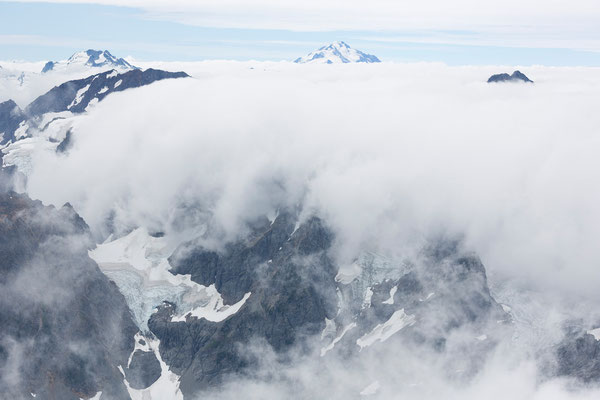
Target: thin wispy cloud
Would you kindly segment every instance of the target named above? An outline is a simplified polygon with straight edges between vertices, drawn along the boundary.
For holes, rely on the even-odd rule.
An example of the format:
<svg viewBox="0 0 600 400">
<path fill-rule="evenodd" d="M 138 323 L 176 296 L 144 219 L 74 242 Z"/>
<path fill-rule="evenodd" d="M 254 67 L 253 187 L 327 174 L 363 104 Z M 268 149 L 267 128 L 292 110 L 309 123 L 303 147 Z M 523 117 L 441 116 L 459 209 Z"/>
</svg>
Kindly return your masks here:
<svg viewBox="0 0 600 400">
<path fill-rule="evenodd" d="M 133 0 L 50 0 L 51 3 L 96 4 L 133 7 L 142 10 L 147 18 L 166 19 L 187 24 L 212 27 L 260 29 L 280 29 L 304 31 L 360 30 L 393 31 L 400 29 L 434 29 L 514 32 L 532 30 L 550 30 L 573 34 L 597 31 L 597 22 L 600 12 L 594 0 L 572 0 L 567 8 L 562 1 L 547 1 L 542 3 L 534 0 L 510 0 L 491 3 L 472 0 L 458 0 L 450 2 L 441 0 L 405 1 L 376 0 L 368 2 L 355 0 L 345 1 L 328 0 L 324 1 L 310 0 L 299 3 L 290 1 L 260 0 L 191 1 L 187 0 L 166 1 L 156 0 L 147 1 Z"/>
</svg>

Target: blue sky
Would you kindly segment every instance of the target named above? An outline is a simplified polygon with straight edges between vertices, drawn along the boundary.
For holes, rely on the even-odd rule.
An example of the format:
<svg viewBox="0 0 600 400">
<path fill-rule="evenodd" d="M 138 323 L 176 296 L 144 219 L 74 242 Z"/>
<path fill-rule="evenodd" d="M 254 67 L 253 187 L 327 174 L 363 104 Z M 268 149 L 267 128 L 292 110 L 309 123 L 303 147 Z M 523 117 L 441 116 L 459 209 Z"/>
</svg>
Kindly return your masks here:
<svg viewBox="0 0 600 400">
<path fill-rule="evenodd" d="M 552 25 L 540 34 L 531 23 L 502 30 L 489 28 L 489 24 L 482 29 L 463 29 L 470 24 L 453 24 L 440 19 L 401 30 L 395 29 L 393 24 L 387 24 L 384 29 L 374 29 L 357 19 L 356 28 L 333 21 L 332 26 L 340 29 L 328 30 L 328 23 L 307 27 L 291 22 L 288 30 L 284 24 L 266 24 L 261 20 L 253 23 L 250 15 L 247 26 L 240 26 L 239 19 L 230 21 L 215 13 L 216 24 L 207 23 L 206 12 L 190 6 L 190 14 L 203 17 L 199 22 L 181 17 L 182 13 L 174 15 L 154 9 L 85 3 L 81 4 L 60 3 L 10 2 L 0 1 L 0 60 L 20 59 L 28 61 L 66 58 L 76 51 L 89 48 L 108 49 L 118 56 L 131 56 L 140 60 L 188 61 L 212 59 L 261 60 L 290 60 L 303 55 L 324 44 L 337 40 L 344 40 L 354 47 L 377 56 L 384 61 L 438 61 L 453 65 L 461 64 L 552 65 L 583 65 L 600 66 L 600 52 L 592 38 L 600 37 L 597 30 L 580 32 L 565 25 L 552 30 Z M 277 14 L 272 19 L 285 20 L 285 15 Z M 485 20 L 487 13 L 472 17 Z"/>
</svg>

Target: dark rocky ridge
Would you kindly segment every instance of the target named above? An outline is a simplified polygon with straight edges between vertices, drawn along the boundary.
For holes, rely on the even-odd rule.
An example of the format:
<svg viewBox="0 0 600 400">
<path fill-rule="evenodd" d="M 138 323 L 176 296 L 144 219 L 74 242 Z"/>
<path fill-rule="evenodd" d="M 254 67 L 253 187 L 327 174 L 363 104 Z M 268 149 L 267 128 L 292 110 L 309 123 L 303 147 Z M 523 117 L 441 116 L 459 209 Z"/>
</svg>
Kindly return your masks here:
<svg viewBox="0 0 600 400">
<path fill-rule="evenodd" d="M 263 340 L 278 352 L 284 352 L 292 346 L 301 344 L 303 339 L 320 333 L 325 325 L 325 318 L 334 318 L 336 310 L 336 287 L 334 278 L 337 271 L 327 253 L 333 237 L 331 233 L 318 218 L 310 218 L 294 232 L 296 219 L 289 213 L 281 213 L 272 225 L 266 220 L 245 240 L 229 244 L 221 254 L 199 248 L 180 258 L 177 253 L 173 258 L 174 272 L 184 274 L 191 273 L 193 280 L 204 285 L 215 284 L 228 304 L 238 301 L 247 291 L 252 293 L 240 311 L 218 324 L 203 319 L 188 318 L 187 322 L 170 322 L 174 310 L 173 305 L 166 304 L 149 320 L 149 327 L 161 341 L 161 356 L 181 378 L 181 388 L 184 395 L 221 384 L 227 374 L 238 373 L 254 363 L 243 356 L 237 349 L 256 339 Z"/>
<path fill-rule="evenodd" d="M 54 88 L 37 98 L 22 111 L 12 100 L 0 104 L 0 133 L 4 132 L 4 136 L 0 141 L 0 146 L 16 140 L 14 133 L 21 123 L 26 122 L 32 126 L 42 129 L 46 128 L 38 125 L 39 120 L 45 113 L 69 111 L 76 114 L 84 112 L 86 108 L 93 99 L 100 101 L 112 93 L 118 92 L 147 85 L 160 80 L 190 77 L 184 72 L 173 72 L 151 69 L 143 70 L 136 69 L 120 74 L 113 70 L 93 75 L 83 79 L 68 81 Z M 78 102 L 76 100 L 78 92 L 89 85 L 89 87 L 81 96 Z"/>
<path fill-rule="evenodd" d="M 129 367 L 125 371 L 126 378 L 130 386 L 135 389 L 145 389 L 154 383 L 161 375 L 161 369 L 160 364 L 155 355 L 154 352 L 150 352 L 139 350 L 137 350 L 133 353 Z"/>
<path fill-rule="evenodd" d="M 576 378 L 586 383 L 592 383 L 596 384 L 600 383 L 600 342 L 592 335 L 579 327 L 574 329 L 567 329 L 563 340 L 556 348 L 556 374 L 560 376 L 568 376 Z"/>
<path fill-rule="evenodd" d="M 148 69 L 143 71 L 137 69 L 120 74 L 116 74 L 115 71 L 108 71 L 98 74 L 90 76 L 84 79 L 69 81 L 54 88 L 45 94 L 39 97 L 26 107 L 25 114 L 30 118 L 38 116 L 48 112 L 53 112 L 70 111 L 76 113 L 83 112 L 92 99 L 96 98 L 100 101 L 111 93 L 118 92 L 132 88 L 144 86 L 160 80 L 166 79 L 183 78 L 189 76 L 184 72 L 170 72 L 152 69 Z M 74 101 L 79 90 L 84 88 L 89 85 L 89 89 L 84 94 L 80 102 L 70 107 L 69 107 Z M 105 86 L 108 90 L 106 92 L 100 93 Z M 115 85 L 120 81 L 120 85 Z"/>
<path fill-rule="evenodd" d="M 364 356 L 365 351 L 387 357 L 390 349 L 402 347 L 414 352 L 423 349 L 429 354 L 433 352 L 439 355 L 438 362 L 449 364 L 445 369 L 449 379 L 456 382 L 473 377 L 483 366 L 487 356 L 500 340 L 506 339 L 512 333 L 511 318 L 494 299 L 489 291 L 485 269 L 480 259 L 475 254 L 463 251 L 458 241 L 438 237 L 422 253 L 419 259 L 407 262 L 405 269 L 399 278 L 387 278 L 371 286 L 372 295 L 365 308 L 362 298 L 356 298 L 355 284 L 361 277 L 347 285 L 339 285 L 342 298 L 341 309 L 335 319 L 337 335 L 352 322 L 357 326 L 346 333 L 329 354 L 351 358 Z M 383 343 L 379 342 L 359 350 L 357 340 L 372 332 L 375 327 L 387 321 L 399 310 L 414 318 L 414 324 L 407 326 L 393 335 Z M 462 332 L 463 339 L 457 342 L 455 332 Z M 484 340 L 479 340 L 475 337 L 486 335 Z M 368 275 L 372 271 L 362 271 Z M 391 298 L 392 288 L 396 288 Z"/>
<path fill-rule="evenodd" d="M 205 249 L 191 242 L 182 245 L 170 259 L 174 273 L 191 274 L 193 280 L 206 286 L 214 284 L 229 305 L 252 293 L 239 312 L 219 323 L 190 317 L 184 322 L 171 322 L 176 306 L 165 302 L 151 318 L 147 325 L 160 341 L 160 354 L 171 370 L 181 376 L 181 389 L 186 398 L 225 385 L 232 376 L 251 374 L 260 364 L 256 354 L 246 351 L 258 342 L 272 349 L 285 364 L 289 350 L 309 352 L 326 327 L 326 319 L 334 322 L 336 331 L 323 342 L 324 347 L 352 322 L 356 325 L 324 356 L 345 359 L 349 363 L 367 354 L 384 355 L 397 346 L 438 354 L 450 379 L 458 383 L 471 378 L 483 367 L 487 356 L 499 341 L 511 334 L 511 319 L 489 293 L 485 268 L 477 256 L 462 249 L 459 241 L 436 237 L 417 259 L 405 262 L 398 277 L 379 279 L 368 284 L 372 293 L 366 305 L 364 294 L 356 290 L 355 284 L 380 272 L 376 264 L 363 266 L 363 274 L 347 285 L 336 281 L 337 267 L 328 254 L 335 237 L 320 218 L 314 216 L 298 226 L 296 214 L 282 211 L 272 223 L 265 218 L 253 224 L 248 237 L 226 244 L 221 252 Z M 0 373 L 0 390 L 15 399 L 28 398 L 31 391 L 42 399 L 53 398 L 68 399 L 87 398 L 102 389 L 104 399 L 129 399 L 118 366 L 126 367 L 130 355 L 132 361 L 124 371 L 131 388 L 144 389 L 160 377 L 160 364 L 152 352 L 137 350 L 133 353 L 133 336 L 137 331 L 123 297 L 86 254 L 90 244 L 85 223 L 68 204 L 58 210 L 14 193 L 0 195 L 0 253 L 4 256 L 0 262 L 0 371 L 6 371 L 14 358 L 16 342 L 26 356 L 19 370 L 20 383 L 12 384 Z M 599 344 L 592 335 L 574 332 L 557 350 L 559 365 L 554 374 L 572 376 L 587 383 L 600 380 Z M 416 321 L 385 340 L 360 349 L 356 342 L 401 309 Z M 457 342 L 455 332 L 466 332 L 462 341 Z M 24 282 L 31 286 L 24 291 Z"/>
<path fill-rule="evenodd" d="M 137 330 L 123 296 L 87 255 L 88 248 L 93 245 L 89 237 L 87 225 L 68 204 L 59 209 L 45 206 L 40 202 L 12 192 L 0 193 L 0 314 L 0 392 L 4 399 L 30 399 L 33 392 L 38 399 L 71 399 L 88 398 L 102 390 L 102 399 L 130 399 L 118 366 L 125 366 L 134 347 L 134 336 Z M 155 375 L 156 367 L 152 366 L 151 372 Z"/>
<path fill-rule="evenodd" d="M 505 73 L 493 75 L 488 79 L 487 83 L 504 82 L 522 82 L 533 83 L 533 81 L 529 79 L 526 75 L 517 70 L 512 73 L 512 75 Z"/>
<path fill-rule="evenodd" d="M 357 296 L 351 286 L 334 281 L 338 269 L 328 255 L 334 237 L 321 219 L 313 217 L 297 227 L 295 215 L 282 211 L 271 225 L 265 220 L 245 239 L 227 244 L 222 252 L 210 251 L 189 243 L 179 249 L 170 259 L 174 273 L 191 274 L 193 280 L 207 286 L 214 283 L 228 305 L 237 302 L 248 292 L 252 293 L 240 311 L 220 323 L 211 322 L 204 319 L 188 318 L 186 322 L 170 322 L 175 310 L 174 304 L 165 304 L 150 318 L 149 327 L 161 341 L 161 356 L 181 378 L 183 394 L 189 395 L 224 384 L 230 375 L 244 374 L 256 367 L 257 362 L 243 351 L 257 341 L 266 344 L 278 354 L 285 355 L 288 350 L 302 348 L 309 352 L 308 344 L 324 331 L 326 318 L 335 321 L 338 335 L 349 323 L 356 323 L 357 327 L 344 336 L 330 353 L 343 357 L 359 357 L 358 339 L 402 309 L 408 314 L 418 315 L 418 322 L 389 338 L 390 343 L 396 341 L 429 348 L 441 353 L 447 350 L 446 339 L 454 330 L 465 329 L 489 334 L 491 340 L 480 343 L 473 339 L 459 349 L 465 356 L 465 375 L 473 374 L 484 362 L 485 356 L 508 329 L 498 329 L 498 320 L 510 323 L 510 318 L 489 294 L 484 266 L 476 256 L 461 251 L 455 242 L 441 241 L 423 253 L 424 268 L 411 268 L 398 279 L 386 279 L 372 286 L 373 295 L 367 308 L 363 306 L 363 294 Z M 393 304 L 385 304 L 392 286 L 397 286 Z M 376 344 L 362 351 L 381 351 L 387 344 L 380 346 Z M 423 301 L 432 290 L 437 294 L 430 300 Z M 485 330 L 491 325 L 494 331 Z"/>
<path fill-rule="evenodd" d="M 0 146 L 15 140 L 14 133 L 19 127 L 20 123 L 26 119 L 26 115 L 13 100 L 8 100 L 0 104 L 0 136 Z"/>
</svg>

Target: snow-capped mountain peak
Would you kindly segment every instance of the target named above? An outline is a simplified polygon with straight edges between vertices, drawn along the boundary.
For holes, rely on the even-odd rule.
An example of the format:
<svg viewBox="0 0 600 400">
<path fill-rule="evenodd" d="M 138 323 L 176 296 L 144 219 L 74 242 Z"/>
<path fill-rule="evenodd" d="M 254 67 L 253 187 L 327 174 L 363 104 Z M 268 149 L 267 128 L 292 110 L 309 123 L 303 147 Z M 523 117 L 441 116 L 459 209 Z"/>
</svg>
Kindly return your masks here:
<svg viewBox="0 0 600 400">
<path fill-rule="evenodd" d="M 97 50 L 89 49 L 84 51 L 76 52 L 67 60 L 60 61 L 56 62 L 52 61 L 47 62 L 42 71 L 44 73 L 55 70 L 76 67 L 93 67 L 126 70 L 138 69 L 122 58 L 117 58 L 111 54 L 108 50 Z"/>
<path fill-rule="evenodd" d="M 341 63 L 356 63 L 360 62 L 367 63 L 376 63 L 381 61 L 377 57 L 352 48 L 346 43 L 342 41 L 337 41 L 330 44 L 308 54 L 307 56 L 298 58 L 293 62 L 298 63 L 322 63 L 326 64 Z"/>
</svg>

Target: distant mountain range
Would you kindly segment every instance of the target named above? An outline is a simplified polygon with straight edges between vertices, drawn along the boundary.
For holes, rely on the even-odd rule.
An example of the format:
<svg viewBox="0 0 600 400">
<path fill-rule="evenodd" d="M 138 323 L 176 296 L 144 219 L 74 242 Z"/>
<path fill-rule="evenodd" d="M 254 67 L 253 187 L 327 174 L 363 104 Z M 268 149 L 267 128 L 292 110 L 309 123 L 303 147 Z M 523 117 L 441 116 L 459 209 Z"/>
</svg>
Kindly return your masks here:
<svg viewBox="0 0 600 400">
<path fill-rule="evenodd" d="M 310 53 L 307 56 L 298 58 L 293 62 L 298 63 L 315 63 L 326 64 L 349 63 L 377 63 L 381 62 L 377 57 L 352 48 L 346 43 L 342 41 L 337 41 Z"/>
<path fill-rule="evenodd" d="M 97 50 L 90 49 L 78 52 L 73 54 L 68 60 L 58 61 L 48 61 L 40 72 L 45 73 L 52 71 L 65 69 L 71 67 L 77 67 L 85 66 L 89 67 L 106 68 L 121 70 L 126 70 L 139 69 L 122 58 L 117 58 L 111 54 L 108 50 Z"/>
</svg>

